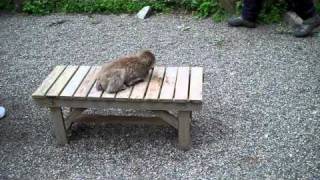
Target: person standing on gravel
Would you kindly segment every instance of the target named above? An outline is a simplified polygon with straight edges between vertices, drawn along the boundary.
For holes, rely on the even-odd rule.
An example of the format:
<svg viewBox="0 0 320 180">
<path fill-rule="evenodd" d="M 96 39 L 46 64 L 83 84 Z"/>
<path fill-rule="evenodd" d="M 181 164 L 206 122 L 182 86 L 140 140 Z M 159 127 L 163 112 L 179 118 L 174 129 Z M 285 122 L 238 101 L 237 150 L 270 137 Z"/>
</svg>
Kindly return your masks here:
<svg viewBox="0 0 320 180">
<path fill-rule="evenodd" d="M 293 8 L 294 11 L 304 20 L 302 24 L 294 28 L 294 36 L 299 37 L 305 37 L 311 35 L 313 30 L 319 26 L 320 26 L 320 17 L 316 12 L 315 6 L 313 0 L 287 0 Z M 242 15 L 240 17 L 232 18 L 228 21 L 228 25 L 235 27 L 240 27 L 255 28 L 256 26 L 256 22 L 258 15 L 262 8 L 263 2 L 263 0 L 244 0 L 243 4 L 244 6 L 242 11 Z"/>
</svg>

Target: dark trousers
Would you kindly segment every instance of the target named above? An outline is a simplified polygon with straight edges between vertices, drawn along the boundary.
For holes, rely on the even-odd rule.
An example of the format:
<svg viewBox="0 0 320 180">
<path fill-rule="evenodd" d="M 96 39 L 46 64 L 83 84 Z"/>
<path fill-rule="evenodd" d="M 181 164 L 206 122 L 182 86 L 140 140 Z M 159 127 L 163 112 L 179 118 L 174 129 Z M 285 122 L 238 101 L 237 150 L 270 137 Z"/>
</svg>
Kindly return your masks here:
<svg viewBox="0 0 320 180">
<path fill-rule="evenodd" d="M 287 1 L 292 9 L 303 19 L 307 19 L 315 15 L 317 13 L 316 12 L 313 0 L 287 0 Z M 244 19 L 252 21 L 256 21 L 259 13 L 262 8 L 264 0 L 244 0 L 244 6 L 242 11 L 242 15 Z"/>
</svg>

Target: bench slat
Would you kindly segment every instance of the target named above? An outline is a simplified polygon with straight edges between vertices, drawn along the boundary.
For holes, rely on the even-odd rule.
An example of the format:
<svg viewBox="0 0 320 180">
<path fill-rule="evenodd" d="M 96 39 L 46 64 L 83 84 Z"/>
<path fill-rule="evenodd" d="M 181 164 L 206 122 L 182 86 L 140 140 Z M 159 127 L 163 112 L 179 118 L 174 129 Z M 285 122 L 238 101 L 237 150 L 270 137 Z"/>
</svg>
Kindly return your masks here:
<svg viewBox="0 0 320 180">
<path fill-rule="evenodd" d="M 150 78 L 152 74 L 152 70 L 150 70 L 148 75 L 147 76 L 144 80 L 144 81 L 139 83 L 134 86 L 131 94 L 130 99 L 143 99 L 145 95 L 150 79 Z"/>
<path fill-rule="evenodd" d="M 179 101 L 186 101 L 188 100 L 189 84 L 189 67 L 179 67 L 178 70 L 176 86 L 175 97 L 174 95 L 174 100 Z"/>
<path fill-rule="evenodd" d="M 132 91 L 132 87 L 133 89 L 132 85 L 131 87 L 128 87 L 124 90 L 120 91 L 116 94 L 116 98 L 119 99 L 125 99 L 129 98 Z"/>
<path fill-rule="evenodd" d="M 88 73 L 82 82 L 78 89 L 74 95 L 74 97 L 79 98 L 86 98 L 93 85 L 95 81 L 95 75 L 97 72 L 98 71 L 97 66 L 93 66 Z"/>
<path fill-rule="evenodd" d="M 66 66 L 56 66 L 46 78 L 38 88 L 32 95 L 34 97 L 44 97 L 47 92 L 49 89 L 54 83 L 60 75 L 64 70 Z"/>
<path fill-rule="evenodd" d="M 116 93 L 107 93 L 105 90 L 102 95 L 102 98 L 111 99 L 115 97 Z"/>
<path fill-rule="evenodd" d="M 160 95 L 160 100 L 172 100 L 174 95 L 176 79 L 177 75 L 177 72 L 178 68 L 176 67 L 167 67 L 166 70 L 164 79 Z"/>
<path fill-rule="evenodd" d="M 192 67 L 191 69 L 190 86 L 189 99 L 192 101 L 202 101 L 202 95 L 203 77 L 203 68 L 199 67 Z"/>
<path fill-rule="evenodd" d="M 46 96 L 52 97 L 53 96 L 58 96 L 74 74 L 78 68 L 78 66 L 67 66 L 63 73 L 61 74 L 54 84 L 47 93 Z"/>
<path fill-rule="evenodd" d="M 164 67 L 155 67 L 153 71 L 153 73 L 149 84 L 148 89 L 146 93 L 145 99 L 150 99 L 155 100 L 153 99 L 158 99 L 161 88 L 164 75 L 165 69 Z"/>
<path fill-rule="evenodd" d="M 103 92 L 104 91 L 98 91 L 96 88 L 96 81 L 95 79 L 98 72 L 100 71 L 101 67 L 99 67 L 101 66 L 97 67 L 96 72 L 95 70 L 94 81 L 93 86 L 92 86 L 90 91 L 87 97 L 90 98 L 100 98 Z"/>
<path fill-rule="evenodd" d="M 81 83 L 88 72 L 90 68 L 90 66 L 80 66 L 76 73 L 75 73 L 73 77 L 66 86 L 60 95 L 60 96 L 65 97 L 72 97 L 72 96 L 75 92 Z"/>
</svg>

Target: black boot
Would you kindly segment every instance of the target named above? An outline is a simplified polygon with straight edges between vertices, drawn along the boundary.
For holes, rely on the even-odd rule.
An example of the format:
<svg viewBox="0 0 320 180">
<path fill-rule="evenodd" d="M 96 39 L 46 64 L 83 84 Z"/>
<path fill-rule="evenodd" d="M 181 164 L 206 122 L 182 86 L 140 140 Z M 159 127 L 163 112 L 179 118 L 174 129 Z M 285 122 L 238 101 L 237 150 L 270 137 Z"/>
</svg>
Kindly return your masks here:
<svg viewBox="0 0 320 180">
<path fill-rule="evenodd" d="M 316 15 L 308 19 L 304 20 L 304 22 L 300 25 L 295 28 L 294 32 L 294 36 L 297 37 L 306 37 L 310 35 L 312 35 L 313 30 L 319 26 L 320 26 L 320 16 L 318 15 Z"/>
<path fill-rule="evenodd" d="M 242 16 L 238 17 L 232 18 L 228 20 L 228 25 L 234 27 L 241 27 L 254 28 L 256 27 L 256 23 L 245 19 Z"/>
</svg>

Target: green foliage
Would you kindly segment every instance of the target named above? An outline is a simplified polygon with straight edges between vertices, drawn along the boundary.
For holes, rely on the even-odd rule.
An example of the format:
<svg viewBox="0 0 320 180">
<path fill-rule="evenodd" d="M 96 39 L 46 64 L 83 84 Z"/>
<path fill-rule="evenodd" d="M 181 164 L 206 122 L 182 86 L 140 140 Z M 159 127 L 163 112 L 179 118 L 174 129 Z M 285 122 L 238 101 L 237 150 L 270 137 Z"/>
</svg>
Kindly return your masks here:
<svg viewBox="0 0 320 180">
<path fill-rule="evenodd" d="M 200 18 L 203 18 L 212 17 L 213 20 L 219 22 L 223 20 L 227 17 L 227 13 L 226 12 L 221 6 L 219 2 L 219 0 L 183 0 L 179 5 L 185 9 L 195 12 L 196 16 Z"/>
<path fill-rule="evenodd" d="M 9 10 L 13 10 L 14 8 L 13 2 L 10 0 L 0 0 L 0 10 L 4 10 L 8 11 Z"/>
<path fill-rule="evenodd" d="M 320 3 L 319 1 L 316 5 L 316 9 L 319 14 L 320 12 Z"/>
<path fill-rule="evenodd" d="M 43 15 L 55 12 L 76 13 L 111 13 L 115 14 L 122 13 L 134 13 L 138 11 L 143 7 L 148 5 L 158 12 L 169 12 L 170 10 L 183 9 L 193 13 L 200 18 L 205 18 L 210 17 L 215 21 L 221 21 L 226 19 L 229 15 L 221 6 L 218 0 L 25 0 L 23 7 L 23 11 L 27 13 Z M 267 0 L 263 9 L 259 17 L 259 21 L 266 23 L 275 23 L 281 21 L 283 12 L 286 10 L 286 3 L 282 0 Z M 14 10 L 13 0 L 0 0 L 0 10 Z M 236 3 L 236 14 L 240 16 L 243 6 L 242 0 L 238 0 Z M 316 8 L 320 14 L 320 3 L 316 3 Z"/>
<path fill-rule="evenodd" d="M 284 2 L 280 2 L 282 1 L 272 4 L 274 3 L 268 3 L 268 0 L 267 2 L 261 13 L 260 12 L 259 21 L 260 21 L 264 23 L 270 24 L 271 23 L 277 23 L 281 21 L 284 14 L 287 8 L 287 4 Z"/>
<path fill-rule="evenodd" d="M 215 13 L 221 9 L 217 0 L 200 0 L 198 1 L 194 0 L 194 5 L 199 8 L 197 8 L 197 12 L 198 16 L 203 17 L 207 17 Z"/>
<path fill-rule="evenodd" d="M 276 1 L 274 0 L 268 0 L 264 5 L 264 7 L 258 18 L 259 21 L 265 23 L 269 24 L 272 23 L 277 23 L 281 21 L 282 19 L 283 13 L 286 11 L 287 7 L 286 3 L 283 1 L 274 2 Z M 236 14 L 239 15 L 240 15 L 243 7 L 243 5 L 242 1 L 237 1 L 236 4 Z"/>
<path fill-rule="evenodd" d="M 238 14 L 238 17 L 241 13 L 243 6 L 243 5 L 242 1 L 237 1 L 236 4 L 236 8 L 235 8 L 237 16 Z"/>
<path fill-rule="evenodd" d="M 48 0 L 32 0 L 30 1 L 26 1 L 23 6 L 23 11 L 29 13 L 34 14 L 38 14 L 42 15 L 50 13 L 55 9 L 55 5 L 54 1 Z"/>
<path fill-rule="evenodd" d="M 136 12 L 145 6 L 150 5 L 154 10 L 159 11 L 168 11 L 171 7 L 166 4 L 164 0 L 160 1 L 153 2 L 146 0 L 137 1 L 133 0 L 54 0 L 56 1 L 50 0 L 27 0 L 23 7 L 23 11 L 32 14 L 41 14 L 39 15 L 47 14 L 53 12 L 77 13 L 111 13 L 115 14 L 120 13 L 131 13 Z"/>
</svg>

